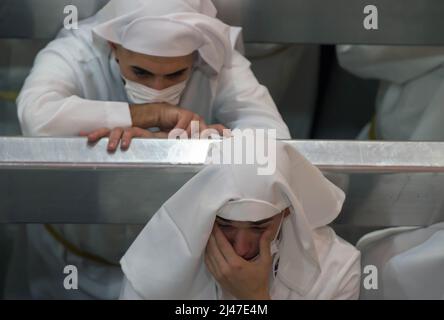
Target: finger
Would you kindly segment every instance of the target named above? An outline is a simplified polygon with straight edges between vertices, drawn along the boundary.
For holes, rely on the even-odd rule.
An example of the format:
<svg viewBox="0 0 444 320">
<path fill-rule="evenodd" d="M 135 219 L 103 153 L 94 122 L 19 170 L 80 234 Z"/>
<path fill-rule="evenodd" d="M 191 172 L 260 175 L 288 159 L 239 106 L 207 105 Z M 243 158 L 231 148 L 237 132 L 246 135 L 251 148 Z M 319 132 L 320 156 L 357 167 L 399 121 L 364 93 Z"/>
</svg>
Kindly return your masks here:
<svg viewBox="0 0 444 320">
<path fill-rule="evenodd" d="M 205 251 L 205 258 L 206 258 L 208 263 L 211 267 L 215 275 L 221 275 L 218 267 L 213 253 L 214 249 L 215 248 L 211 248 L 210 245 L 211 235 L 207 243 L 207 245 Z M 213 240 L 214 242 L 214 238 L 213 236 Z"/>
<path fill-rule="evenodd" d="M 224 130 L 228 130 L 227 131 L 229 130 L 225 128 L 225 126 L 218 124 L 214 124 L 216 125 L 211 125 L 210 124 L 209 129 L 215 132 L 211 134 L 211 138 L 214 139 L 219 139 L 224 137 Z"/>
<path fill-rule="evenodd" d="M 129 148 L 131 142 L 133 138 L 152 138 L 154 137 L 154 133 L 148 130 L 136 127 L 130 128 L 131 134 L 128 134 L 129 138 L 130 139 L 125 140 L 123 135 L 122 140 L 122 144 L 127 143 L 124 145 L 128 146 L 125 148 Z"/>
<path fill-rule="evenodd" d="M 223 131 L 225 130 L 229 130 L 223 125 L 219 124 L 212 124 L 214 125 L 210 125 L 209 128 L 215 129 L 221 136 L 223 135 Z"/>
<path fill-rule="evenodd" d="M 226 238 L 225 236 L 218 226 L 215 224 L 213 229 L 213 233 L 216 241 L 216 243 L 222 254 L 227 262 L 231 265 L 240 263 L 243 259 L 237 255 L 232 246 Z"/>
<path fill-rule="evenodd" d="M 117 128 L 112 130 L 109 136 L 108 149 L 108 151 L 113 152 L 116 150 L 122 136 L 124 130 L 121 128 Z"/>
<path fill-rule="evenodd" d="M 260 239 L 260 260 L 263 261 L 271 261 L 272 257 L 271 256 L 271 250 L 270 246 L 273 239 L 273 234 L 272 230 L 266 230 L 262 235 Z"/>
<path fill-rule="evenodd" d="M 199 125 L 199 116 L 197 114 L 193 114 L 193 117 L 188 124 L 187 128 L 185 130 L 187 133 L 189 139 L 193 138 L 193 136 L 192 136 L 194 132 L 192 132 L 193 126 L 196 127 L 200 126 Z"/>
<path fill-rule="evenodd" d="M 208 129 L 208 126 L 205 121 L 201 116 L 198 117 L 199 125 L 199 132 L 201 133 L 203 131 Z"/>
<path fill-rule="evenodd" d="M 101 128 L 99 129 L 94 131 L 88 134 L 88 138 L 89 142 L 95 142 L 102 138 L 106 137 L 109 135 L 110 131 L 110 129 L 106 128 Z"/>
<path fill-rule="evenodd" d="M 213 276 L 216 279 L 220 279 L 220 275 L 221 276 L 219 272 L 216 268 L 211 256 L 207 253 L 205 253 L 205 255 L 204 260 L 207 267 L 207 268 Z"/>
<path fill-rule="evenodd" d="M 132 139 L 137 137 L 142 138 L 148 138 L 152 137 L 152 135 L 150 131 L 141 128 L 133 127 L 134 128 L 129 128 L 125 130 L 124 130 L 121 141 L 121 149 L 123 150 L 127 150 L 130 146 Z"/>
<path fill-rule="evenodd" d="M 186 129 L 187 134 L 189 138 L 193 138 L 192 134 L 195 132 L 192 132 L 193 127 L 199 128 L 198 130 L 200 133 L 200 116 L 196 114 L 194 114 Z"/>
<path fill-rule="evenodd" d="M 132 138 L 154 138 L 158 137 L 156 135 L 157 132 L 155 133 L 145 129 L 135 127 L 133 128 L 132 129 Z M 167 136 L 166 132 L 158 135 L 161 136 Z M 131 141 L 131 139 L 128 144 L 128 148 Z"/>
<path fill-rule="evenodd" d="M 141 128 L 136 127 L 132 128 L 133 133 L 134 133 L 133 137 L 136 138 L 152 138 L 154 135 L 154 133 L 148 130 L 143 129 Z"/>
<path fill-rule="evenodd" d="M 131 143 L 131 141 L 135 134 L 135 132 L 132 127 L 128 129 L 125 129 L 122 135 L 121 142 L 121 149 L 123 150 L 127 150 L 129 147 Z"/>
<path fill-rule="evenodd" d="M 186 130 L 188 127 L 190 123 L 190 122 L 193 118 L 194 114 L 191 112 L 185 111 L 181 111 L 183 112 L 179 112 L 178 119 L 178 120 L 174 129 L 181 129 Z"/>
<path fill-rule="evenodd" d="M 161 131 L 151 132 L 151 131 L 139 128 L 133 128 L 133 129 L 135 132 L 134 137 L 141 138 L 160 138 L 158 139 L 168 138 L 168 133 L 166 132 Z"/>
<path fill-rule="evenodd" d="M 208 241 L 207 248 L 208 252 L 214 259 L 215 264 L 221 268 L 227 268 L 228 264 L 225 258 L 220 250 L 218 246 L 215 238 L 214 235 L 211 235 Z"/>
<path fill-rule="evenodd" d="M 107 128 L 101 128 L 88 134 L 88 142 L 92 143 L 96 142 L 100 139 L 108 136 L 110 132 L 111 131 Z"/>
<path fill-rule="evenodd" d="M 200 138 L 195 136 L 195 134 L 197 134 L 201 133 L 208 128 L 208 127 L 203 118 L 197 114 L 194 114 L 194 115 L 189 125 L 186 130 L 189 137 L 192 138 Z"/>
<path fill-rule="evenodd" d="M 232 133 L 231 129 L 225 128 L 227 129 L 224 129 L 222 134 L 223 138 L 231 138 L 233 137 L 233 133 Z"/>
<path fill-rule="evenodd" d="M 160 131 L 156 132 L 151 132 L 151 131 L 140 128 L 135 127 L 128 130 L 127 130 L 123 133 L 121 145 L 123 150 L 127 150 L 130 147 L 132 139 L 137 138 L 160 138 L 158 139 L 168 138 L 168 133 Z"/>
<path fill-rule="evenodd" d="M 153 132 L 152 135 L 153 138 L 164 139 L 168 138 L 168 134 L 167 132 L 159 131 L 157 132 Z"/>
</svg>

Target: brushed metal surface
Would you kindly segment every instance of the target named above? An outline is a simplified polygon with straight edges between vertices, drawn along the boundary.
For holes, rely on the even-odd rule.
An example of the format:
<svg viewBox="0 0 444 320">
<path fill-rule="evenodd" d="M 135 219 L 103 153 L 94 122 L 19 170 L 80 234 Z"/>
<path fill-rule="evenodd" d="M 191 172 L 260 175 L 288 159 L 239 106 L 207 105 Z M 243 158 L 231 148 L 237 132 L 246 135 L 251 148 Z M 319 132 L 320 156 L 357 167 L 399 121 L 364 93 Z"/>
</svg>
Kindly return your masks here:
<svg viewBox="0 0 444 320">
<path fill-rule="evenodd" d="M 84 138 L 0 138 L 0 223 L 60 223 L 129 224 L 146 223 L 158 208 L 205 165 L 205 159 L 211 142 L 202 140 L 173 141 L 136 139 L 128 152 L 107 153 L 105 139 L 94 146 L 88 145 Z M 336 223 L 364 227 L 380 227 L 402 225 L 426 225 L 444 220 L 442 205 L 444 178 L 444 142 L 374 142 L 352 141 L 287 141 L 317 166 L 323 170 L 327 177 L 346 192 L 347 197 L 342 214 Z"/>
</svg>

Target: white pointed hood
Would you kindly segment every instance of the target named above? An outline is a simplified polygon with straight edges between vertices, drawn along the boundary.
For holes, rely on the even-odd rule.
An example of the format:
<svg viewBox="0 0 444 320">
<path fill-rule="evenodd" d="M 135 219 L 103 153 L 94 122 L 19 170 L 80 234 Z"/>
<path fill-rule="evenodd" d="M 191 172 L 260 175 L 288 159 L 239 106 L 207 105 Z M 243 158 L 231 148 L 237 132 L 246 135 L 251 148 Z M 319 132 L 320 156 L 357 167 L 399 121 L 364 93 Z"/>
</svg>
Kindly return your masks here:
<svg viewBox="0 0 444 320">
<path fill-rule="evenodd" d="M 105 40 L 121 45 L 127 49 L 138 53 L 155 56 L 170 57 L 185 56 L 196 51 L 199 53 L 200 63 L 204 62 L 211 67 L 212 71 L 218 73 L 223 66 L 227 67 L 231 66 L 232 51 L 237 44 L 241 29 L 229 26 L 216 19 L 216 9 L 210 0 L 167 0 L 163 1 L 153 0 L 112 0 L 97 15 L 100 24 L 93 28 L 94 35 L 100 40 Z"/>
</svg>

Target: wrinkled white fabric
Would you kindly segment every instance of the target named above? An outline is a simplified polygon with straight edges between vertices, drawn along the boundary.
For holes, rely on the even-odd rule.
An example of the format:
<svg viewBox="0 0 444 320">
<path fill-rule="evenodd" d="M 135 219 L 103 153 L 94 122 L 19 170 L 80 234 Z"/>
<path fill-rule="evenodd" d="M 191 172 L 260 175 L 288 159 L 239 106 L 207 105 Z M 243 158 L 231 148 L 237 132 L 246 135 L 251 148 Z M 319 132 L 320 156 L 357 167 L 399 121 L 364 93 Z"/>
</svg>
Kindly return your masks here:
<svg viewBox="0 0 444 320">
<path fill-rule="evenodd" d="M 441 275 L 444 265 L 444 223 L 439 223 L 428 227 L 420 228 L 408 228 L 402 227 L 379 231 L 368 234 L 359 241 L 358 246 L 362 251 L 362 259 L 363 265 L 371 265 L 376 267 L 378 271 L 377 278 L 378 288 L 373 290 L 361 289 L 361 299 L 444 299 L 444 279 Z"/>
<path fill-rule="evenodd" d="M 361 77 L 366 78 L 376 79 L 381 81 L 376 103 L 376 137 L 381 140 L 400 141 L 414 140 L 419 141 L 439 141 L 444 140 L 444 127 L 441 123 L 441 117 L 444 112 L 444 61 L 444 47 L 379 46 L 348 46 L 338 46 L 337 52 L 340 65 L 349 71 Z M 367 128 L 362 136 L 368 139 Z"/>
<path fill-rule="evenodd" d="M 141 8 L 127 15 L 120 16 L 94 28 L 93 33 L 100 38 L 113 43 L 121 45 L 126 49 L 135 52 L 152 56 L 173 57 L 185 56 L 197 51 L 202 59 L 214 72 L 219 73 L 222 67 L 231 67 L 232 54 L 235 43 L 230 42 L 232 34 L 238 36 L 241 30 L 240 28 L 231 27 L 210 16 L 196 12 L 194 8 L 185 8 L 179 7 L 173 9 L 148 1 Z M 152 9 L 157 6 L 160 10 Z"/>
<path fill-rule="evenodd" d="M 127 280 L 122 291 L 122 299 L 215 299 L 219 297 L 216 282 L 207 270 L 203 260 L 206 245 L 218 212 L 224 212 L 224 218 L 236 216 L 239 221 L 250 221 L 254 209 L 261 207 L 262 212 L 253 221 L 272 216 L 290 205 L 290 214 L 283 222 L 278 248 L 279 259 L 276 277 L 272 277 L 270 293 L 273 299 L 319 299 L 356 298 L 359 293 L 359 252 L 334 234 L 333 230 L 326 225 L 334 220 L 340 212 L 344 199 L 344 193 L 330 182 L 311 164 L 289 145 L 277 143 L 277 169 L 273 175 L 257 175 L 258 165 L 209 165 L 187 183 L 162 206 L 139 235 L 122 259 L 121 264 Z"/>
</svg>

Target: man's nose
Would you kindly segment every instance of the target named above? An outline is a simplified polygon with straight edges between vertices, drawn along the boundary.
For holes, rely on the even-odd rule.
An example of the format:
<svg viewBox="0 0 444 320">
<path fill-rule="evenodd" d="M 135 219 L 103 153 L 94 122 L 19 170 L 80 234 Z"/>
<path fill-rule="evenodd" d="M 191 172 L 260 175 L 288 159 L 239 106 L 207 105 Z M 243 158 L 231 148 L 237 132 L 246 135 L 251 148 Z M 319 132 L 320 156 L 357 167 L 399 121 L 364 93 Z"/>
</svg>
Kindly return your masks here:
<svg viewBox="0 0 444 320">
<path fill-rule="evenodd" d="M 168 84 L 166 80 L 162 77 L 160 76 L 156 76 L 152 82 L 150 86 L 153 89 L 158 90 L 162 90 L 168 88 Z"/>
<path fill-rule="evenodd" d="M 250 251 L 252 243 L 251 244 L 251 239 L 249 238 L 248 233 L 243 230 L 239 230 L 236 234 L 233 244 L 232 244 L 235 251 L 239 256 L 243 257 L 247 256 Z"/>
</svg>

